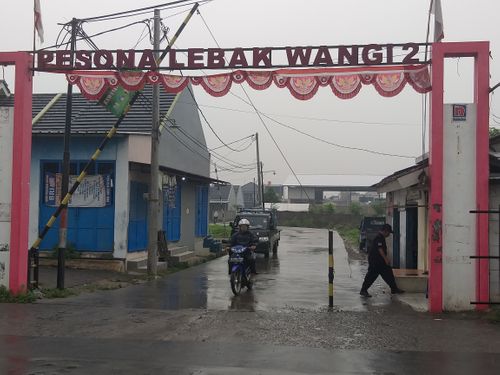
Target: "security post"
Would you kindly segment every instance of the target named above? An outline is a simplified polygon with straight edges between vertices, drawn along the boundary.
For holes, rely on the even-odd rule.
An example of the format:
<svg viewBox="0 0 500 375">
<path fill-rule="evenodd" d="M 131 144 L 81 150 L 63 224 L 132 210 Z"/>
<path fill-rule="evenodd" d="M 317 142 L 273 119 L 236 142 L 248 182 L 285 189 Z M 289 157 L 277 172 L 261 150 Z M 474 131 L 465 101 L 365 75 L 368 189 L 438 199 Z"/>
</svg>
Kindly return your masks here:
<svg viewBox="0 0 500 375">
<path fill-rule="evenodd" d="M 334 269 L 333 247 L 333 230 L 329 230 L 328 245 L 329 268 L 328 272 L 329 286 L 329 308 L 333 307 L 333 291 Z"/>
</svg>

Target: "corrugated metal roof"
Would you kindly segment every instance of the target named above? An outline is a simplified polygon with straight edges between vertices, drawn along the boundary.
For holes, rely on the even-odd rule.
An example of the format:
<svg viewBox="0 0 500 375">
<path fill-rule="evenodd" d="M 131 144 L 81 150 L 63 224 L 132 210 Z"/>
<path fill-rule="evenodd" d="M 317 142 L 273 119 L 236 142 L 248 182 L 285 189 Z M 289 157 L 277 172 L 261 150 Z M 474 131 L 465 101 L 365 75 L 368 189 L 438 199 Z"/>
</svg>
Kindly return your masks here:
<svg viewBox="0 0 500 375">
<path fill-rule="evenodd" d="M 113 125 L 118 118 L 110 113 L 96 101 L 90 101 L 78 93 L 74 93 L 73 98 L 72 121 L 72 134 L 99 134 L 106 133 Z M 152 86 L 145 86 L 143 93 L 136 102 L 120 126 L 118 132 L 122 134 L 151 134 L 151 114 Z M 66 101 L 66 94 L 63 94 L 59 100 L 53 105 L 33 127 L 33 134 L 59 134 L 63 133 L 65 125 Z M 34 117 L 45 108 L 45 107 L 56 94 L 33 94 L 32 113 Z M 167 93 L 163 90 L 160 90 L 160 110 L 161 116 L 164 116 L 170 107 L 176 95 Z M 0 98 L 0 106 L 13 106 L 13 96 L 9 98 Z"/>
<path fill-rule="evenodd" d="M 386 176 L 356 175 L 344 175 L 340 174 L 320 175 L 316 175 L 298 174 L 298 178 L 303 187 L 370 187 L 385 177 Z M 294 175 L 289 175 L 283 184 L 285 186 L 300 186 L 300 185 Z"/>
</svg>

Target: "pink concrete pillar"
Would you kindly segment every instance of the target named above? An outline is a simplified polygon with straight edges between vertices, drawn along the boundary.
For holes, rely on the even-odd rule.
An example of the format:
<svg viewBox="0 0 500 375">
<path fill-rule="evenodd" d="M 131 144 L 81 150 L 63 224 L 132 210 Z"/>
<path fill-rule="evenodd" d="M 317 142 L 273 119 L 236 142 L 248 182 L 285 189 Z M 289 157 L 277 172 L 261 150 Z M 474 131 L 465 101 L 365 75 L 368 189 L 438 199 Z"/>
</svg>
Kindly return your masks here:
<svg viewBox="0 0 500 375">
<path fill-rule="evenodd" d="M 12 186 L 11 213 L 10 255 L 9 289 L 16 294 L 25 290 L 27 286 L 28 239 L 29 221 L 30 187 L 29 183 L 30 177 L 31 145 L 32 99 L 32 76 L 30 68 L 32 67 L 32 59 L 30 54 L 25 52 L 17 52 L 13 53 L 0 53 L 0 63 L 6 65 L 15 65 L 15 89 L 13 145 Z"/>
<path fill-rule="evenodd" d="M 431 98 L 430 163 L 429 169 L 430 173 L 429 230 L 429 311 L 434 312 L 439 312 L 443 310 L 443 245 L 442 241 L 443 229 L 443 165 L 443 123 L 444 115 L 443 110 L 444 94 L 444 59 L 456 57 L 473 57 L 475 61 L 474 102 L 477 106 L 476 135 L 476 202 L 471 202 L 471 209 L 487 210 L 489 205 L 489 134 L 488 130 L 489 110 L 489 42 L 459 42 L 457 43 L 434 43 L 432 49 L 432 89 Z M 476 269 L 476 301 L 489 301 L 489 260 L 477 260 Z M 477 215 L 476 238 L 476 255 L 489 255 L 488 227 L 488 215 Z M 478 305 L 477 309 L 485 309 L 488 305 Z"/>
</svg>

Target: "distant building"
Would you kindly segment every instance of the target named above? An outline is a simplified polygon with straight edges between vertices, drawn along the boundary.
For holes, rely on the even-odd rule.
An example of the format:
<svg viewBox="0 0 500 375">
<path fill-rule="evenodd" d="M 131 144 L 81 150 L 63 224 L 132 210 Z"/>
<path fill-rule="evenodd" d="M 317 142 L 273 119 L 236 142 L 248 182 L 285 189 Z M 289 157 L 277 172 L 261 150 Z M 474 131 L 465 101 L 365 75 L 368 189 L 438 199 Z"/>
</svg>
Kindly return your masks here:
<svg viewBox="0 0 500 375">
<path fill-rule="evenodd" d="M 243 208 L 244 204 L 242 192 L 240 187 L 236 185 L 211 185 L 209 192 L 209 217 L 211 221 L 214 221 L 214 214 L 217 213 L 217 222 L 225 222 L 233 220 L 239 208 Z"/>
<path fill-rule="evenodd" d="M 340 199 L 349 202 L 359 199 L 357 193 L 362 192 L 374 192 L 375 188 L 371 186 L 384 177 L 380 176 L 350 175 L 297 175 L 299 183 L 294 175 L 290 175 L 283 184 L 283 201 L 289 203 L 323 203 L 325 192 L 341 192 Z M 356 193 L 355 198 L 353 198 L 353 193 Z"/>
<path fill-rule="evenodd" d="M 256 207 L 259 203 L 259 197 L 260 195 L 258 191 L 258 185 L 253 182 L 249 182 L 241 187 L 242 195 L 243 196 L 244 208 L 251 208 Z"/>
</svg>

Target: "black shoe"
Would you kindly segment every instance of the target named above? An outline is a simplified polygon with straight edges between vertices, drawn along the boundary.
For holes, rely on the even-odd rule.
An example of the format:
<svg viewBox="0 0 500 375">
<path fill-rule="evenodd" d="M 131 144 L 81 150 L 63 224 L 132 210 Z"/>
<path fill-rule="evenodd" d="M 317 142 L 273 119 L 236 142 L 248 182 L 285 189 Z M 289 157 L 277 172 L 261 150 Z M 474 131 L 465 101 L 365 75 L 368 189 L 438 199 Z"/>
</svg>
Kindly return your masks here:
<svg viewBox="0 0 500 375">
<path fill-rule="evenodd" d="M 401 289 L 398 288 L 398 289 L 391 290 L 391 294 L 401 294 L 405 293 L 405 291 Z"/>
<path fill-rule="evenodd" d="M 361 290 L 359 294 L 364 297 L 367 297 L 368 298 L 373 296 L 371 295 L 365 290 Z"/>
</svg>

